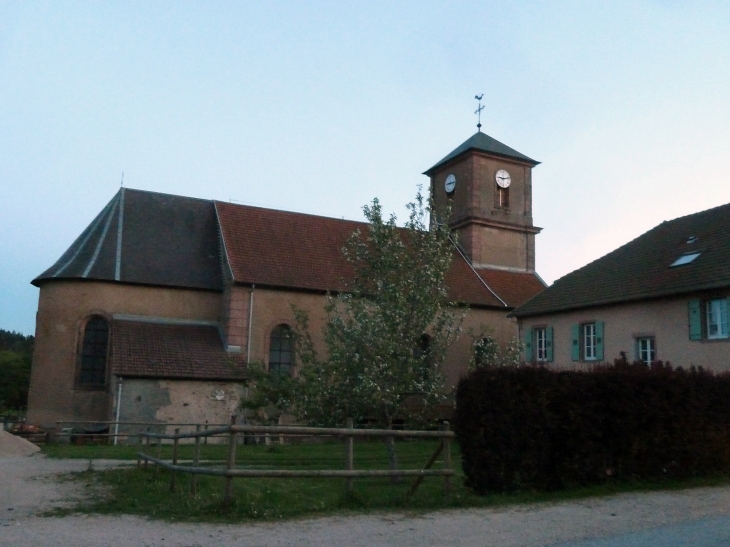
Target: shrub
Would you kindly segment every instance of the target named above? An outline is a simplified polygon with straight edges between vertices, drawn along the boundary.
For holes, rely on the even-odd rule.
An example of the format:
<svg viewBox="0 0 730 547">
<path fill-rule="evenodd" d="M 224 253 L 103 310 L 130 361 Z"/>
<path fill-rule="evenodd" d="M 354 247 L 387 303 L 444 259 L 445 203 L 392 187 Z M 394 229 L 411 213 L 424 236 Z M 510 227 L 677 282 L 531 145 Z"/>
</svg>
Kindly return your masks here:
<svg viewBox="0 0 730 547">
<path fill-rule="evenodd" d="M 613 479 L 654 479 L 662 477 L 683 478 L 730 471 L 730 374 L 711 374 L 700 368 L 681 369 L 659 362 L 648 367 L 642 363 L 629 364 L 623 355 L 611 365 L 596 366 L 592 371 L 553 370 L 541 366 L 485 367 L 475 370 L 459 382 L 456 395 L 457 403 L 454 427 L 462 453 L 462 462 L 468 486 L 480 493 L 525 488 L 543 490 L 598 484 Z"/>
</svg>

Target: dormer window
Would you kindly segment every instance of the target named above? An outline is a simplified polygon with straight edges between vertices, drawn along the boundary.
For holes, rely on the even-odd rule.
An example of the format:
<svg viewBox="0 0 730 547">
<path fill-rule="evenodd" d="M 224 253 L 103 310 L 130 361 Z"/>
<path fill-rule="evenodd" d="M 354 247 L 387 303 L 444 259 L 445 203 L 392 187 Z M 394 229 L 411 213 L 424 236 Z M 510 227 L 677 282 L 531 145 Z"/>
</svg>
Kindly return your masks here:
<svg viewBox="0 0 730 547">
<path fill-rule="evenodd" d="M 694 261 L 702 253 L 696 252 L 698 253 L 693 253 L 685 254 L 676 259 L 669 267 L 674 267 L 688 264 Z"/>
</svg>

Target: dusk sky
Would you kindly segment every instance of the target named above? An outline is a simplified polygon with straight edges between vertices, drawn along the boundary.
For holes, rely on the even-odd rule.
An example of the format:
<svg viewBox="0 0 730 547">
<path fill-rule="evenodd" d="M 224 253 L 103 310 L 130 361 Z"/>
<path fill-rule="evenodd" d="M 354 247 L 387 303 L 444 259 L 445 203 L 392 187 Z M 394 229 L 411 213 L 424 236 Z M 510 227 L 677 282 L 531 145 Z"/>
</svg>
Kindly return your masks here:
<svg viewBox="0 0 730 547">
<path fill-rule="evenodd" d="M 536 239 L 538 272 L 548 284 L 640 235 L 662 221 L 730 202 L 730 3 L 661 1 L 561 2 L 352 2 L 41 2 L 0 0 L 0 328 L 34 334 L 38 291 L 29 281 L 53 264 L 116 193 L 124 171 L 124 187 L 362 220 L 362 206 L 378 196 L 386 210 L 405 220 L 405 205 L 428 180 L 422 173 L 477 131 L 474 95 L 484 93 L 483 132 L 541 163 L 533 171 L 535 224 L 544 230 Z"/>
</svg>

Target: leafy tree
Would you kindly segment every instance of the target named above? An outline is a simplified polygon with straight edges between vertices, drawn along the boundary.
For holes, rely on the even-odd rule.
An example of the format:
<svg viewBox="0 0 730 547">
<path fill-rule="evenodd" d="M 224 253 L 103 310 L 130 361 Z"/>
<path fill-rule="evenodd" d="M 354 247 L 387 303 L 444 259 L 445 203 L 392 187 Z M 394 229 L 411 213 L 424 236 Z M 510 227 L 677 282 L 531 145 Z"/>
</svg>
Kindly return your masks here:
<svg viewBox="0 0 730 547">
<path fill-rule="evenodd" d="M 26 408 L 30 378 L 30 373 L 34 340 L 33 336 L 25 336 L 19 333 L 11 332 L 0 329 L 0 412 L 11 410 L 22 410 Z"/>
<path fill-rule="evenodd" d="M 469 365 L 470 371 L 483 367 L 490 366 L 517 366 L 522 362 L 521 357 L 521 351 L 524 349 L 522 343 L 516 338 L 512 338 L 504 348 L 501 348 L 485 327 L 482 332 L 474 338 L 473 346 L 474 350 Z"/>
<path fill-rule="evenodd" d="M 381 205 L 377 199 L 362 209 L 369 224 L 366 230 L 353 232 L 342 252 L 355 270 L 354 278 L 348 281 L 348 292 L 328 296 L 326 306 L 327 320 L 323 328 L 325 355 L 320 356 L 316 350 L 306 312 L 295 308 L 297 356 L 301 366 L 296 377 L 281 379 L 255 368 L 253 375 L 259 387 L 250 404 L 261 406 L 267 401 L 313 425 L 342 425 L 348 417 L 390 429 L 395 418 L 412 422 L 426 418 L 430 409 L 445 399 L 444 380 L 441 370 L 446 350 L 458 335 L 465 310 L 458 312 L 454 304 L 448 302 L 445 278 L 453 255 L 454 245 L 447 227 L 438 223 L 426 224 L 433 205 L 425 206 L 420 190 L 415 202 L 408 205 L 409 218 L 403 228 L 397 227 L 395 215 L 384 220 Z M 393 444 L 390 438 L 391 465 L 396 466 Z"/>
</svg>

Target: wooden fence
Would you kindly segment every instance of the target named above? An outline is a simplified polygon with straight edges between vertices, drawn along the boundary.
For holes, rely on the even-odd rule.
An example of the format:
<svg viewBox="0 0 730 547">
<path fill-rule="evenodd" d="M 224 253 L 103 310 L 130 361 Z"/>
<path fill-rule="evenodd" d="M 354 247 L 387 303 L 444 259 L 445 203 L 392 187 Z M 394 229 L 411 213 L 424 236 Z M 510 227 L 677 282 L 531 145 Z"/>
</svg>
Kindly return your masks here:
<svg viewBox="0 0 730 547">
<path fill-rule="evenodd" d="M 345 478 L 347 492 L 352 493 L 354 478 L 383 477 L 417 477 L 408 491 L 408 496 L 413 495 L 425 477 L 434 476 L 444 476 L 444 491 L 450 494 L 454 473 L 451 456 L 451 440 L 455 437 L 446 421 L 441 431 L 374 429 L 355 429 L 350 418 L 345 428 L 325 428 L 290 426 L 272 426 L 238 425 L 234 414 L 229 425 L 203 431 L 198 424 L 194 433 L 180 433 L 179 428 L 171 435 L 147 432 L 139 432 L 138 467 L 148 468 L 148 461 L 171 471 L 170 490 L 176 491 L 177 472 L 183 472 L 192 474 L 191 494 L 197 494 L 197 475 L 221 476 L 225 478 L 224 505 L 230 504 L 232 497 L 232 479 L 239 477 L 269 477 L 273 478 L 336 477 Z M 237 438 L 239 434 L 314 436 L 330 436 L 343 438 L 346 447 L 344 469 L 314 470 L 269 469 L 236 469 Z M 354 469 L 354 438 L 427 438 L 442 439 L 437 449 L 422 469 Z M 214 435 L 228 435 L 228 454 L 226 467 L 200 467 L 200 456 L 201 440 Z M 179 440 L 193 438 L 195 443 L 192 465 L 179 465 L 178 460 Z M 161 460 L 162 440 L 172 440 L 172 461 Z M 439 469 L 430 469 L 443 452 L 443 467 Z M 151 439 L 156 439 L 156 457 L 150 454 Z"/>
</svg>

